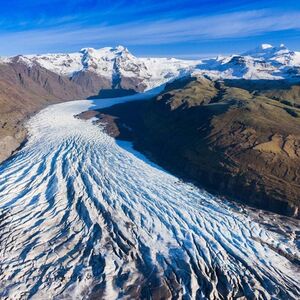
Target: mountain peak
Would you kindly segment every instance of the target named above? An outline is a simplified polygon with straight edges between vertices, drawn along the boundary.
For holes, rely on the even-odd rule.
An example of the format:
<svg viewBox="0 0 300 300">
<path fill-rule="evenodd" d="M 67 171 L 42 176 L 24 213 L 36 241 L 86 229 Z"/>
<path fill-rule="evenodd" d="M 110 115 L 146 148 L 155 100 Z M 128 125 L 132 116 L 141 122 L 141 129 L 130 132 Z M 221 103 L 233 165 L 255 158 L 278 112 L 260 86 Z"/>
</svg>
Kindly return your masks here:
<svg viewBox="0 0 300 300">
<path fill-rule="evenodd" d="M 278 45 L 280 46 L 275 46 L 268 44 L 261 44 L 260 46 L 253 49 L 242 54 L 242 55 L 251 56 L 255 58 L 261 58 L 268 59 L 277 55 L 285 53 L 293 53 L 283 44 Z"/>
<path fill-rule="evenodd" d="M 117 45 L 119 46 L 116 46 L 113 50 L 120 52 L 125 52 L 123 51 L 128 52 L 128 49 L 125 47 L 121 45 Z"/>
</svg>

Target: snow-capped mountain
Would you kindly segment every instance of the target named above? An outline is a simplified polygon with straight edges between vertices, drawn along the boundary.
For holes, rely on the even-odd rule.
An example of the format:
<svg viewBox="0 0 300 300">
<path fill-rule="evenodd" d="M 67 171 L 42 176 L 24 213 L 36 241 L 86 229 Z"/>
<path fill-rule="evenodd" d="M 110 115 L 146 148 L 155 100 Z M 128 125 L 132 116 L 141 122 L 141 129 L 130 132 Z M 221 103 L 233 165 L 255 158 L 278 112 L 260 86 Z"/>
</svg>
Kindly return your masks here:
<svg viewBox="0 0 300 300">
<path fill-rule="evenodd" d="M 263 59 L 279 63 L 280 64 L 293 66 L 298 65 L 299 67 L 300 63 L 300 52 L 295 52 L 290 50 L 283 44 L 282 43 L 279 47 L 275 47 L 269 44 L 262 44 L 261 46 L 245 53 L 244 54 L 244 55 L 249 56 L 260 59 Z"/>
<path fill-rule="evenodd" d="M 83 86 L 92 86 L 93 92 L 102 88 L 112 88 L 133 89 L 139 92 L 151 89 L 172 80 L 185 75 L 190 74 L 206 76 L 215 79 L 235 78 L 252 79 L 296 79 L 300 78 L 300 52 L 291 51 L 282 44 L 278 47 L 267 44 L 264 44 L 254 49 L 238 55 L 220 56 L 212 59 L 200 60 L 183 60 L 172 58 L 143 58 L 137 57 L 130 53 L 127 48 L 120 46 L 114 48 L 108 47 L 99 49 L 89 48 L 84 48 L 75 53 L 35 55 L 20 55 L 16 57 L 6 58 L 0 58 L 0 63 L 9 63 L 16 62 L 25 64 L 29 67 L 37 66 L 48 70 L 60 76 L 66 77 Z"/>
<path fill-rule="evenodd" d="M 300 75 L 300 52 L 291 51 L 282 44 L 278 48 L 268 44 L 261 44 L 263 45 L 239 55 L 221 56 L 214 59 L 204 60 L 201 64 L 197 66 L 197 73 L 200 74 L 206 75 L 213 78 L 232 78 L 255 79 L 297 79 Z"/>
<path fill-rule="evenodd" d="M 81 72 L 91 72 L 105 78 L 111 79 L 114 86 L 123 78 L 135 78 L 142 87 L 138 90 L 146 90 L 160 85 L 172 79 L 192 71 L 197 64 L 201 63 L 201 61 L 187 61 L 171 58 L 138 58 L 131 54 L 128 49 L 122 46 L 118 46 L 114 48 L 107 47 L 99 49 L 89 48 L 82 48 L 78 53 L 62 54 L 26 55 L 18 57 L 19 61 L 25 63 L 29 66 L 36 64 L 57 74 L 71 78 L 78 75 Z M 6 57 L 6 62 L 9 60 Z"/>
</svg>

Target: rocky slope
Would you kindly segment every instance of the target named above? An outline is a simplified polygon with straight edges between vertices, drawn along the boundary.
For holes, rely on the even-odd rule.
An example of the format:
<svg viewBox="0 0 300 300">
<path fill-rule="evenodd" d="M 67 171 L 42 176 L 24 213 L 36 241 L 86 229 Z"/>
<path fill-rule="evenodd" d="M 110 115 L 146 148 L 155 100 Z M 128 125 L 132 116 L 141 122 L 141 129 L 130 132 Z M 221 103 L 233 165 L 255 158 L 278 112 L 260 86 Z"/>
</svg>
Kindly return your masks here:
<svg viewBox="0 0 300 300">
<path fill-rule="evenodd" d="M 8 157 L 20 144 L 25 139 L 26 133 L 22 125 L 23 121 L 31 114 L 48 104 L 53 103 L 59 99 L 72 99 L 76 94 L 76 90 L 77 86 L 49 71 L 40 67 L 36 66 L 29 69 L 26 65 L 20 63 L 16 60 L 6 64 L 0 64 L 0 162 Z M 78 94 L 81 94 L 78 89 Z"/>
<path fill-rule="evenodd" d="M 174 82 L 166 87 L 165 92 L 151 101 L 124 104 L 100 111 L 97 117 L 103 118 L 110 123 L 108 130 L 115 136 L 134 140 L 137 147 L 149 154 L 160 164 L 184 177 L 194 180 L 205 187 L 253 206 L 292 216 L 299 217 L 300 181 L 299 167 L 300 163 L 300 84 L 283 81 L 261 81 L 233 80 L 217 81 L 201 78 L 193 78 Z"/>
<path fill-rule="evenodd" d="M 29 67 L 17 57 L 9 63 L 4 64 L 0 64 L 0 162 L 10 156 L 13 151 L 19 147 L 26 137 L 26 132 L 24 128 L 24 122 L 28 117 L 47 105 L 63 101 L 85 98 L 93 94 L 93 90 L 87 86 L 81 85 L 64 77 L 50 71 L 38 65 L 33 65 Z"/>
</svg>

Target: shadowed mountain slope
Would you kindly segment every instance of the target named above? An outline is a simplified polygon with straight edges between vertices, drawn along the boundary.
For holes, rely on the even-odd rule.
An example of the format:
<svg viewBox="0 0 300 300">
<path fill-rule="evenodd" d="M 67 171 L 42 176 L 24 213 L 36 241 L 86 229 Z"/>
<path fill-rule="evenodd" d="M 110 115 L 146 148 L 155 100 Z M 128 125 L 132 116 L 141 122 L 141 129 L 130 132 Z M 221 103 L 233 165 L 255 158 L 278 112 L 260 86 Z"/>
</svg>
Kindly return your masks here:
<svg viewBox="0 0 300 300">
<path fill-rule="evenodd" d="M 124 104 L 102 110 L 101 114 L 109 114 L 118 130 L 114 129 L 114 135 L 127 138 L 133 138 L 137 148 L 151 153 L 152 158 L 165 167 L 184 177 L 194 180 L 205 187 L 253 206 L 293 216 L 299 216 L 300 182 L 300 115 L 298 91 L 300 86 L 295 83 L 250 81 L 213 81 L 201 78 L 193 78 L 189 81 L 180 80 L 166 86 L 166 91 L 151 101 Z"/>
</svg>

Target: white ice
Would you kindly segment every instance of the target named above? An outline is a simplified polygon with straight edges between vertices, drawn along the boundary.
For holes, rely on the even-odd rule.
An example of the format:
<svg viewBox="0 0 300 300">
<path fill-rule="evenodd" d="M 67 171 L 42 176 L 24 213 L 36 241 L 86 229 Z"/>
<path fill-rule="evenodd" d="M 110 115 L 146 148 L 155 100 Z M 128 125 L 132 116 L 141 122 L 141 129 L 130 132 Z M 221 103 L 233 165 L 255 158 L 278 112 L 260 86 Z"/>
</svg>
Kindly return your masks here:
<svg viewBox="0 0 300 300">
<path fill-rule="evenodd" d="M 133 150 L 130 143 L 116 141 L 90 122 L 74 118 L 75 115 L 90 108 L 104 107 L 130 100 L 138 100 L 141 95 L 135 95 L 130 97 L 89 101 L 83 100 L 49 106 L 31 119 L 28 124 L 30 136 L 26 145 L 10 160 L 0 165 L 0 299 L 88 299 L 94 295 L 99 295 L 100 299 L 133 299 L 136 292 L 142 299 L 146 292 L 165 286 L 175 299 L 212 299 L 245 297 L 249 299 L 299 299 L 300 295 L 298 229 L 299 224 L 295 221 L 231 204 L 180 180 L 149 161 L 144 156 Z M 146 93 L 143 98 L 152 96 Z"/>
</svg>

